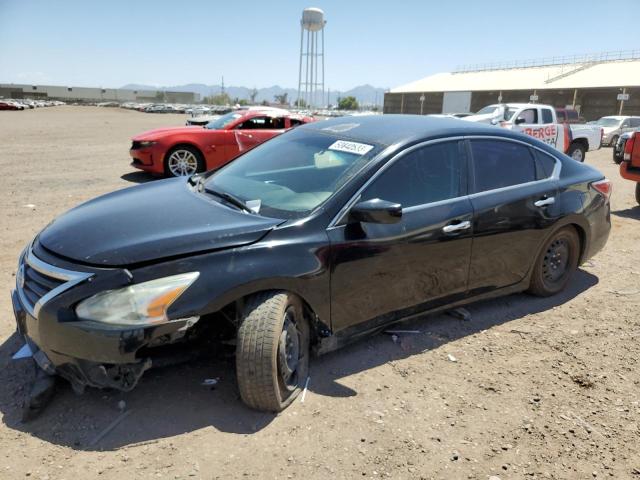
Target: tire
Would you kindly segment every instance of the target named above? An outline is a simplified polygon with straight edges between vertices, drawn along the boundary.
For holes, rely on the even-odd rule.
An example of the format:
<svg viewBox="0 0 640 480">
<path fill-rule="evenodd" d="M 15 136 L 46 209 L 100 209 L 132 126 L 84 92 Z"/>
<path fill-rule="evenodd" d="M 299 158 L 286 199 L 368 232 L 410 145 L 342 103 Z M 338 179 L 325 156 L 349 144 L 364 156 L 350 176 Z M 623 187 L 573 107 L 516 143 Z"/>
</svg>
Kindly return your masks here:
<svg viewBox="0 0 640 480">
<path fill-rule="evenodd" d="M 621 154 L 617 154 L 616 151 L 615 147 L 614 146 L 613 155 L 613 160 L 616 164 L 620 164 L 622 161 L 623 157 L 623 153 L 621 151 Z"/>
<path fill-rule="evenodd" d="M 564 227 L 553 234 L 546 244 L 536 260 L 528 292 L 536 296 L 545 297 L 555 295 L 564 289 L 578 266 L 580 251 L 580 240 L 574 227 Z M 554 258 L 557 253 L 561 256 Z"/>
<path fill-rule="evenodd" d="M 640 182 L 638 182 L 637 184 L 636 182 L 635 195 L 636 201 L 640 206 Z"/>
<path fill-rule="evenodd" d="M 614 147 L 614 149 L 616 144 L 617 144 L 619 137 L 619 136 L 615 135 L 617 136 L 612 137 L 610 141 L 609 146 Z"/>
<path fill-rule="evenodd" d="M 165 156 L 164 167 L 164 172 L 166 177 L 190 176 L 196 173 L 205 171 L 205 162 L 202 154 L 197 148 L 187 145 L 178 145 L 169 150 Z"/>
<path fill-rule="evenodd" d="M 241 397 L 245 404 L 251 408 L 262 411 L 279 412 L 288 406 L 299 394 L 308 376 L 309 352 L 309 327 L 304 315 L 302 303 L 298 297 L 290 293 L 281 291 L 271 291 L 257 294 L 247 298 L 238 333 L 236 355 L 236 372 L 238 385 Z M 291 356 L 286 358 L 285 343 Z M 296 357 L 295 363 L 292 357 Z"/>
<path fill-rule="evenodd" d="M 581 143 L 575 142 L 570 145 L 568 152 L 567 150 L 567 155 L 571 157 L 575 160 L 580 162 L 584 162 L 586 151 L 585 147 Z"/>
</svg>

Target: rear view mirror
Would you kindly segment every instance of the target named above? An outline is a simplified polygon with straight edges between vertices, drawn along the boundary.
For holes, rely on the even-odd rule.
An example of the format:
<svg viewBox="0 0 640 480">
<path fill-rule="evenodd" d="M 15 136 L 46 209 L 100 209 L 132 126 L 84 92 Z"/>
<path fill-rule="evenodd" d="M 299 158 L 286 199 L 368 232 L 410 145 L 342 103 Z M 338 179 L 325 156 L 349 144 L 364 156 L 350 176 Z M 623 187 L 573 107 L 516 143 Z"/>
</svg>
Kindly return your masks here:
<svg viewBox="0 0 640 480">
<path fill-rule="evenodd" d="M 527 121 L 526 120 L 525 118 L 517 118 L 515 121 L 515 123 L 516 125 L 523 124 Z"/>
<path fill-rule="evenodd" d="M 390 224 L 399 222 L 402 216 L 402 208 L 401 204 L 391 202 L 379 199 L 373 199 L 357 203 L 350 211 L 350 217 L 354 220 L 360 222 L 371 223 Z"/>
</svg>

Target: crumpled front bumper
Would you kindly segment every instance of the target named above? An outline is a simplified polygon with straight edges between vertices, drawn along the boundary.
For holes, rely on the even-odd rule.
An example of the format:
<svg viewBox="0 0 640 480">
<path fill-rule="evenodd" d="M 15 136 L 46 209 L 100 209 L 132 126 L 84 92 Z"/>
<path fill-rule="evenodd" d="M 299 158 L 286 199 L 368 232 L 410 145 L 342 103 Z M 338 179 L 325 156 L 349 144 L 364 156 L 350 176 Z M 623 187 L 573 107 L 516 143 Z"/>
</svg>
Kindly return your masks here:
<svg viewBox="0 0 640 480">
<path fill-rule="evenodd" d="M 135 387 L 143 373 L 151 367 L 151 358 L 137 358 L 138 351 L 142 348 L 173 338 L 176 332 L 186 326 L 186 322 L 178 321 L 160 325 L 142 328 L 107 327 L 99 325 L 92 325 L 87 322 L 65 322 L 49 318 L 41 320 L 35 318 L 23 306 L 15 289 L 11 296 L 18 331 L 25 339 L 30 348 L 36 363 L 47 373 L 60 375 L 71 383 L 76 391 L 82 391 L 85 386 L 101 388 L 112 388 L 128 392 Z"/>
</svg>

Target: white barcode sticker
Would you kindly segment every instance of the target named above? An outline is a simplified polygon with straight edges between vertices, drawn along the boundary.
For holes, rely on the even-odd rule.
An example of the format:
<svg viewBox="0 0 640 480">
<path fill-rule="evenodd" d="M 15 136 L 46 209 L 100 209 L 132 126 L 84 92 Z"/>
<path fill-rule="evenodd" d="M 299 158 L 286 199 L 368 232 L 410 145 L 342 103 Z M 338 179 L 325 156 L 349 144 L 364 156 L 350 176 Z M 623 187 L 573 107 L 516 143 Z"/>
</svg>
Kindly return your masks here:
<svg viewBox="0 0 640 480">
<path fill-rule="evenodd" d="M 374 148 L 372 145 L 364 144 L 350 141 L 338 140 L 328 147 L 329 150 L 340 151 L 354 154 L 359 155 L 364 155 Z"/>
</svg>

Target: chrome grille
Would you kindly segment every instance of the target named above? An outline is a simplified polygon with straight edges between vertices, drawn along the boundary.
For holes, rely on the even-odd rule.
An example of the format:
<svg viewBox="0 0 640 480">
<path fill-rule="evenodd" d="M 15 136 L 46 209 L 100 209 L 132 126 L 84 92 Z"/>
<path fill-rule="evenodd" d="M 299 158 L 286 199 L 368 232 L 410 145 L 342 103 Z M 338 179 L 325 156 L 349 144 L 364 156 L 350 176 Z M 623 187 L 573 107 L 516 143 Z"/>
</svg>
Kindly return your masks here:
<svg viewBox="0 0 640 480">
<path fill-rule="evenodd" d="M 71 271 L 47 264 L 35 256 L 29 247 L 23 257 L 16 276 L 17 290 L 23 305 L 32 316 L 37 317 L 41 307 L 54 297 L 75 285 L 91 277 L 91 273 Z"/>
</svg>

